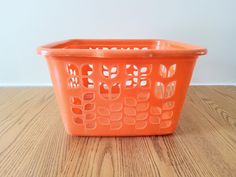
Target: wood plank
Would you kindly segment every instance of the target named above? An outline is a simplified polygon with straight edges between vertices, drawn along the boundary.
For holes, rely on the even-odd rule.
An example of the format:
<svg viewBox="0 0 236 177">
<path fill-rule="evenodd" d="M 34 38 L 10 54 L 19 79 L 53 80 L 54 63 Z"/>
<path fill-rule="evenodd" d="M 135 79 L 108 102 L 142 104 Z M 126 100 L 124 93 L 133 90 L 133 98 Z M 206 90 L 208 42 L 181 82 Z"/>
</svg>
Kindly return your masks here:
<svg viewBox="0 0 236 177">
<path fill-rule="evenodd" d="M 189 89 L 188 95 L 181 116 L 180 123 L 175 134 L 166 136 L 134 137 L 72 137 L 66 134 L 60 117 L 58 108 L 51 88 L 0 88 L 0 177 L 15 176 L 35 176 L 113 176 L 118 177 L 135 176 L 142 176 L 146 177 L 151 176 L 178 176 L 182 177 L 187 176 L 215 176 L 224 177 L 236 176 L 236 87 L 226 86 L 194 86 Z"/>
</svg>

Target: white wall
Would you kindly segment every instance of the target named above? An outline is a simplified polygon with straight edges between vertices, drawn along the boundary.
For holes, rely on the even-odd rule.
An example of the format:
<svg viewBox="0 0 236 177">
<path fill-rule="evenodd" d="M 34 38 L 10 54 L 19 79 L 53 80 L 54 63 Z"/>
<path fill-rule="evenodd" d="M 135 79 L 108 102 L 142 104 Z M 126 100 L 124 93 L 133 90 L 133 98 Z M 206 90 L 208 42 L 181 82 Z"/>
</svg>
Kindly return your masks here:
<svg viewBox="0 0 236 177">
<path fill-rule="evenodd" d="M 169 39 L 201 45 L 207 47 L 209 52 L 207 56 L 201 57 L 196 67 L 192 81 L 193 84 L 227 84 L 236 83 L 236 9 L 236 0 L 128 0 L 33 0 L 2 0 L 0 5 L 0 85 L 49 85 L 50 81 L 46 63 L 42 57 L 37 55 L 35 50 L 39 45 L 54 41 L 72 38 L 156 38 Z"/>
</svg>

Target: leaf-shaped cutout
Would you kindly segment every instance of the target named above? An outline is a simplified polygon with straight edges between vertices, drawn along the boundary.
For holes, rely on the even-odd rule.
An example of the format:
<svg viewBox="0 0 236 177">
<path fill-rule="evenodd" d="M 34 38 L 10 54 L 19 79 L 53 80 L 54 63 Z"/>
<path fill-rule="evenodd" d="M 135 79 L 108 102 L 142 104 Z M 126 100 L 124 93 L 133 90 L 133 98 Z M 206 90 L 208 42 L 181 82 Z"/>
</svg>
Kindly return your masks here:
<svg viewBox="0 0 236 177">
<path fill-rule="evenodd" d="M 124 123 L 128 125 L 134 125 L 136 122 L 136 116 L 125 116 L 124 119 Z"/>
<path fill-rule="evenodd" d="M 83 97 L 83 99 L 87 101 L 91 101 L 95 99 L 95 93 L 85 93 Z"/>
<path fill-rule="evenodd" d="M 101 98 L 102 97 L 105 99 L 109 99 L 109 88 L 107 84 L 105 83 L 100 83 L 99 90 Z"/>
<path fill-rule="evenodd" d="M 162 107 L 163 110 L 169 110 L 174 108 L 175 102 L 173 101 L 168 101 L 164 103 Z"/>
<path fill-rule="evenodd" d="M 86 129 L 88 129 L 92 130 L 96 128 L 96 122 L 94 121 L 89 121 L 91 122 L 86 122 L 86 126 L 85 124 Z"/>
<path fill-rule="evenodd" d="M 108 117 L 100 116 L 102 117 L 98 117 L 98 120 L 101 125 L 109 125 L 110 123 L 110 118 Z"/>
<path fill-rule="evenodd" d="M 173 96 L 175 92 L 176 86 L 176 81 L 171 81 L 173 82 L 169 82 L 165 88 L 165 85 L 161 82 L 157 82 L 155 86 L 155 94 L 157 98 L 161 99 L 165 98 L 169 98 Z"/>
<path fill-rule="evenodd" d="M 135 125 L 135 128 L 138 129 L 142 129 L 146 128 L 147 125 L 147 121 L 137 121 Z"/>
<path fill-rule="evenodd" d="M 170 78 L 174 76 L 176 71 L 176 64 L 174 64 L 170 66 L 168 72 L 168 78 Z"/>
<path fill-rule="evenodd" d="M 111 122 L 110 125 L 110 129 L 113 130 L 117 130 L 122 128 L 122 122 L 120 121 L 116 122 Z"/>
<path fill-rule="evenodd" d="M 80 86 L 79 81 L 79 77 L 70 77 L 69 80 L 69 87 L 72 88 L 76 88 Z"/>
<path fill-rule="evenodd" d="M 82 114 L 82 110 L 81 109 L 77 107 L 73 107 L 72 110 L 72 111 L 74 114 L 78 114 L 81 115 Z"/>
<path fill-rule="evenodd" d="M 108 67 L 106 65 L 102 65 L 102 67 L 103 69 L 108 71 Z"/>
<path fill-rule="evenodd" d="M 125 84 L 126 88 L 135 88 L 137 85 L 138 78 L 137 78 L 133 77 L 135 78 L 130 78 L 127 80 L 126 80 Z"/>
<path fill-rule="evenodd" d="M 137 98 L 138 103 L 139 102 L 148 101 L 148 100 L 150 97 L 150 92 L 145 92 L 147 93 L 144 92 L 140 92 L 142 93 L 138 93 Z"/>
<path fill-rule="evenodd" d="M 171 65 L 168 69 L 165 65 L 161 64 L 160 63 L 159 73 L 162 78 L 169 78 L 173 77 L 176 71 L 176 64 Z"/>
<path fill-rule="evenodd" d="M 165 88 L 164 84 L 161 82 L 157 82 L 155 86 L 155 93 L 156 97 L 160 99 L 164 98 Z"/>
<path fill-rule="evenodd" d="M 136 65 L 130 64 L 126 64 L 126 71 L 127 75 L 132 76 L 138 76 L 138 67 Z"/>
<path fill-rule="evenodd" d="M 173 82 L 169 82 L 167 86 L 166 86 L 164 98 L 169 98 L 173 96 L 175 92 L 176 86 L 176 81 L 171 81 Z"/>
<path fill-rule="evenodd" d="M 167 74 L 167 69 L 165 65 L 161 64 L 160 63 L 159 72 L 159 73 L 162 78 L 166 78 Z"/>
<path fill-rule="evenodd" d="M 118 83 L 114 83 L 111 89 L 111 93 L 114 94 L 119 94 L 121 91 L 120 84 Z"/>
<path fill-rule="evenodd" d="M 146 112 L 139 112 L 141 113 L 137 113 L 136 118 L 136 120 L 146 120 L 148 117 L 148 113 Z"/>
<path fill-rule="evenodd" d="M 116 66 L 112 66 L 110 70 L 111 73 L 117 73 L 117 67 Z"/>
<path fill-rule="evenodd" d="M 82 76 L 90 76 L 93 72 L 93 65 L 91 64 L 86 64 L 88 65 L 83 65 L 81 68 L 82 72 Z"/>
<path fill-rule="evenodd" d="M 150 116 L 149 120 L 151 124 L 160 124 L 160 116 L 154 115 L 155 116 Z"/>
<path fill-rule="evenodd" d="M 95 108 L 95 104 L 91 103 L 89 103 L 85 105 L 84 110 L 89 111 L 96 109 Z"/>
<path fill-rule="evenodd" d="M 83 84 L 84 87 L 93 89 L 94 87 L 94 81 L 90 78 L 82 78 Z"/>
<path fill-rule="evenodd" d="M 124 102 L 126 106 L 136 106 L 137 104 L 137 102 L 135 98 L 131 97 L 125 97 Z"/>
<path fill-rule="evenodd" d="M 111 78 L 112 79 L 116 77 L 117 75 L 117 73 L 111 73 L 110 79 Z"/>
<path fill-rule="evenodd" d="M 171 120 L 167 120 L 165 121 L 161 121 L 160 127 L 161 129 L 164 128 L 169 128 L 171 126 L 172 122 Z"/>
<path fill-rule="evenodd" d="M 111 113 L 110 116 L 111 121 L 117 121 L 122 119 L 122 113 L 120 112 L 114 112 L 116 113 Z"/>
<path fill-rule="evenodd" d="M 150 64 L 145 64 L 147 65 L 142 65 L 140 68 L 140 70 L 141 76 L 146 76 L 150 74 L 152 69 L 152 65 Z"/>
<path fill-rule="evenodd" d="M 147 73 L 147 69 L 148 71 L 147 67 L 141 67 L 140 70 L 141 73 Z"/>
<path fill-rule="evenodd" d="M 81 105 L 81 99 L 78 97 L 72 97 L 71 100 L 74 105 Z"/>
<path fill-rule="evenodd" d="M 102 73 L 105 78 L 111 78 L 112 79 L 116 77 L 117 75 L 117 70 L 118 72 L 117 66 L 112 66 L 102 65 Z"/>
<path fill-rule="evenodd" d="M 162 113 L 162 109 L 160 107 L 156 106 L 152 106 L 150 109 L 150 114 L 153 115 L 160 115 Z"/>
<path fill-rule="evenodd" d="M 147 80 L 141 80 L 140 84 L 142 88 L 143 87 L 147 86 Z"/>
<path fill-rule="evenodd" d="M 82 117 L 76 117 L 73 119 L 76 124 L 80 124 L 80 125 L 84 123 L 82 122 L 84 122 Z"/>
<path fill-rule="evenodd" d="M 112 99 L 117 99 L 120 95 L 121 91 L 121 87 L 119 83 L 114 83 L 111 88 L 111 96 L 110 94 L 111 98 Z"/>
<path fill-rule="evenodd" d="M 109 77 L 109 71 L 103 71 L 103 76 L 107 78 Z"/>
<path fill-rule="evenodd" d="M 141 103 L 138 103 L 136 107 L 136 110 L 139 111 L 147 111 L 149 107 L 149 102 L 145 102 Z"/>
<path fill-rule="evenodd" d="M 136 109 L 132 107 L 125 107 L 124 109 L 124 113 L 128 116 L 136 116 Z"/>
<path fill-rule="evenodd" d="M 103 94 L 108 94 L 109 90 L 108 85 L 105 83 L 100 83 L 100 93 Z"/>
<path fill-rule="evenodd" d="M 97 109 L 98 113 L 102 116 L 109 116 L 110 114 L 110 112 L 108 108 L 106 107 L 98 107 Z"/>
<path fill-rule="evenodd" d="M 173 111 L 169 111 L 162 113 L 162 117 L 161 115 L 162 119 L 171 119 L 173 115 Z"/>
<path fill-rule="evenodd" d="M 67 64 L 66 67 L 67 73 L 72 76 L 80 75 L 79 74 L 79 70 L 77 66 L 78 65 L 72 64 Z"/>
<path fill-rule="evenodd" d="M 85 117 L 86 120 L 92 120 L 96 119 L 96 117 L 95 113 L 87 113 Z"/>
<path fill-rule="evenodd" d="M 123 104 L 121 103 L 112 103 L 110 106 L 111 113 L 112 112 L 118 112 L 122 110 L 123 106 Z"/>
<path fill-rule="evenodd" d="M 148 79 L 141 79 L 140 84 L 140 85 L 142 88 L 146 88 L 150 87 L 150 83 Z"/>
<path fill-rule="evenodd" d="M 102 65 L 102 73 L 104 77 L 108 78 L 109 77 L 109 73 L 108 68 L 106 65 Z"/>
</svg>

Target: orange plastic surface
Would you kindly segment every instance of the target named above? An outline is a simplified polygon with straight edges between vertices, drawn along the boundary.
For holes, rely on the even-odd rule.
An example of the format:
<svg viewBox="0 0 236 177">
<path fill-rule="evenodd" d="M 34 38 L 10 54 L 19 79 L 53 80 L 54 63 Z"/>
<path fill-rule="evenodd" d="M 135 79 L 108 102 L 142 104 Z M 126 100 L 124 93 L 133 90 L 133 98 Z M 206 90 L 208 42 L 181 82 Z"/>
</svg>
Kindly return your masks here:
<svg viewBox="0 0 236 177">
<path fill-rule="evenodd" d="M 166 40 L 80 40 L 75 39 L 51 44 L 43 46 L 38 49 L 38 53 L 45 56 L 47 60 L 54 89 L 65 128 L 68 134 L 82 136 L 127 136 L 150 135 L 157 135 L 170 134 L 174 132 L 177 126 L 184 101 L 197 57 L 206 54 L 206 49 L 199 47 Z"/>
</svg>

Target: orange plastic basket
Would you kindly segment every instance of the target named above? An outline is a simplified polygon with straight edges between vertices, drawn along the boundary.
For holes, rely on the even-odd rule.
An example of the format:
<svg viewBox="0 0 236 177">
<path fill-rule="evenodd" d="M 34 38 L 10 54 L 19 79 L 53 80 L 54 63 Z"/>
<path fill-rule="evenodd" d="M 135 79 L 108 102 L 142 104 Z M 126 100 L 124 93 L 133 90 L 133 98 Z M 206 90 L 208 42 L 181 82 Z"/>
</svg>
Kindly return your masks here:
<svg viewBox="0 0 236 177">
<path fill-rule="evenodd" d="M 197 57 L 206 54 L 206 49 L 200 47 L 164 40 L 70 40 L 51 44 L 43 46 L 38 49 L 38 53 L 46 56 L 55 93 L 63 120 L 65 128 L 68 134 L 84 136 L 126 136 L 149 135 L 160 135 L 173 133 L 176 128 Z"/>
</svg>

